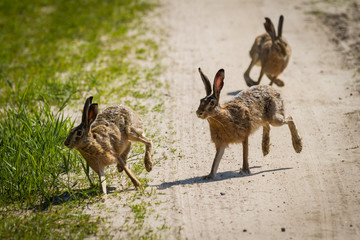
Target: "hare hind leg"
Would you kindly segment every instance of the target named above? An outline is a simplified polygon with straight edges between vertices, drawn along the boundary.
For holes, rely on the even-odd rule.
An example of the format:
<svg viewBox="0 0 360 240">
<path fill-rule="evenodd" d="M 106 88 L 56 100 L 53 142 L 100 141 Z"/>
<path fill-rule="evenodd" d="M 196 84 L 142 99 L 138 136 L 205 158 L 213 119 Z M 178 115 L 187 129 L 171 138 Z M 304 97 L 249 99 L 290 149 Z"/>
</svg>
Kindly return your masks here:
<svg viewBox="0 0 360 240">
<path fill-rule="evenodd" d="M 118 160 L 118 164 L 117 166 L 119 171 L 120 171 L 119 168 L 120 166 L 122 170 L 125 170 L 125 172 L 128 176 L 134 185 L 136 189 L 137 188 L 141 186 L 141 183 L 139 181 L 134 175 L 131 171 L 131 170 L 127 168 L 126 164 L 121 156 L 116 160 Z"/>
<path fill-rule="evenodd" d="M 131 142 L 128 142 L 127 146 L 126 146 L 125 150 L 120 156 L 120 157 L 126 166 L 127 163 L 128 155 L 130 151 L 131 147 Z M 118 162 L 117 167 L 118 171 L 121 172 L 123 171 L 123 168 L 121 164 L 119 163 Z"/>
<path fill-rule="evenodd" d="M 285 117 L 281 114 L 277 114 L 271 119 L 273 120 L 269 121 L 272 126 L 281 126 L 285 124 L 287 124 L 291 133 L 292 140 L 292 144 L 294 149 L 297 153 L 300 153 L 302 150 L 302 141 L 298 133 L 298 131 L 292 117 L 290 115 L 289 117 L 285 119 Z"/>
<path fill-rule="evenodd" d="M 248 157 L 248 137 L 246 137 L 243 142 L 242 144 L 243 146 L 243 165 L 241 169 L 240 170 L 240 174 L 244 174 L 247 175 L 251 173 L 249 168 Z"/>
<path fill-rule="evenodd" d="M 149 172 L 151 171 L 153 166 L 152 159 L 152 143 L 151 139 L 148 138 L 143 135 L 141 130 L 135 129 L 133 127 L 129 133 L 129 140 L 134 141 L 136 141 L 144 143 L 146 148 L 145 153 L 144 161 L 146 170 Z"/>
<path fill-rule="evenodd" d="M 248 87 L 250 87 L 254 85 L 258 85 L 260 81 L 262 76 L 259 78 L 258 82 L 256 82 L 250 78 L 250 72 L 253 66 L 257 64 L 259 61 L 259 56 L 258 54 L 254 54 L 254 56 L 252 56 L 252 59 L 249 66 L 245 72 L 243 76 L 244 76 L 245 81 Z"/>
<path fill-rule="evenodd" d="M 292 117 L 290 116 L 286 119 L 286 123 L 287 123 L 291 133 L 292 138 L 292 142 L 294 150 L 298 153 L 300 153 L 302 150 L 302 141 L 298 133 L 298 131 Z"/>
<path fill-rule="evenodd" d="M 266 124 L 264 124 L 263 128 L 262 145 L 262 151 L 264 156 L 265 156 L 269 153 L 270 141 L 270 126 L 267 122 Z"/>
</svg>

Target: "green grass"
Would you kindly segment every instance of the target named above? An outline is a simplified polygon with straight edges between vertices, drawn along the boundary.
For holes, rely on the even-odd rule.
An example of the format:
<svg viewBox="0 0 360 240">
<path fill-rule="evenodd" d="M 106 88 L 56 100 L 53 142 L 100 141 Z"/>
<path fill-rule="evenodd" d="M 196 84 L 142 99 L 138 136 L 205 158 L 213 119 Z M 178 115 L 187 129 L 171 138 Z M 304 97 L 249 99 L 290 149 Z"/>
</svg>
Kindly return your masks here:
<svg viewBox="0 0 360 240">
<path fill-rule="evenodd" d="M 324 14 L 324 12 L 320 10 L 314 10 L 305 12 L 307 14 L 316 15 L 320 15 Z"/>
<path fill-rule="evenodd" d="M 18 202 L 26 206 L 33 206 L 49 199 L 54 195 L 65 189 L 71 189 L 70 183 L 66 177 L 63 177 L 71 171 L 79 170 L 80 161 L 76 155 L 63 147 L 63 142 L 72 124 L 69 118 L 65 118 L 60 112 L 52 113 L 48 104 L 43 101 L 38 111 L 33 112 L 26 108 L 25 102 L 12 108 L 5 108 L 5 117 L 0 120 L 0 130 L 1 134 L 0 145 L 0 183 L 0 205 Z"/>
<path fill-rule="evenodd" d="M 142 0 L 109 0 L 105 1 L 89 0 L 69 1 L 47 0 L 34 0 L 30 2 L 17 0 L 5 0 L 0 2 L 0 103 L 16 103 L 26 93 L 26 100 L 33 101 L 45 97 L 51 105 L 57 105 L 76 92 L 73 97 L 78 98 L 85 92 L 92 91 L 101 93 L 109 91 L 109 85 L 116 80 L 121 83 L 111 92 L 120 91 L 119 95 L 123 96 L 132 91 L 130 87 L 136 85 L 140 79 L 138 75 L 140 70 L 127 58 L 134 52 L 138 58 L 147 59 L 150 54 L 154 55 L 157 48 L 156 42 L 150 39 L 140 40 L 135 38 L 143 33 L 144 29 L 140 29 L 134 36 L 128 36 L 128 32 L 134 28 L 146 13 L 153 9 L 155 5 Z M 147 81 L 155 70 L 148 70 Z M 137 44 L 142 46 L 140 52 Z"/>
<path fill-rule="evenodd" d="M 98 235 L 100 230 L 101 229 L 102 231 L 101 235 L 96 238 L 99 239 L 110 239 L 110 237 L 103 228 L 100 227 L 104 220 L 99 217 L 94 218 L 78 209 L 73 210 L 69 208 L 64 208 L 54 211 L 40 212 L 36 214 L 24 215 L 13 215 L 8 212 L 0 212 L 0 239 L 42 239 L 46 240 L 51 239 L 83 239 L 87 236 L 92 235 Z"/>
<path fill-rule="evenodd" d="M 161 231 L 164 230 L 169 229 L 169 226 L 166 224 L 164 219 L 159 219 L 159 216 L 157 219 L 160 223 L 160 220 L 164 222 L 159 228 L 156 228 L 149 226 L 145 223 L 150 214 L 153 212 L 151 203 L 143 200 L 137 203 L 133 203 L 129 204 L 130 210 L 131 208 L 132 218 L 127 220 L 121 227 L 124 232 L 126 233 L 124 237 L 126 239 L 131 239 L 135 240 L 140 239 L 146 240 L 157 239 L 166 239 L 166 237 L 161 235 Z"/>
<path fill-rule="evenodd" d="M 72 118 L 67 116 L 81 108 L 86 96 L 93 95 L 103 110 L 107 101 L 127 104 L 141 115 L 162 112 L 164 103 L 158 92 L 164 86 L 157 78 L 161 71 L 158 53 L 158 40 L 153 40 L 152 31 L 144 22 L 144 17 L 158 5 L 145 0 L 76 0 L 72 1 L 44 0 L 21 1 L 17 0 L 0 1 L 0 170 L 0 239 L 81 239 L 87 236 L 108 237 L 106 233 L 99 232 L 106 219 L 99 217 L 91 217 L 68 203 L 74 202 L 82 206 L 98 201 L 93 192 L 99 188 L 86 189 L 91 184 L 97 181 L 79 154 L 74 150 L 67 150 L 62 144 L 68 132 L 74 123 Z M 143 160 L 144 145 L 135 146 L 133 152 L 133 162 L 129 163 L 139 179 L 145 187 L 149 179 L 144 171 Z M 147 133 L 154 134 L 154 129 L 146 129 Z M 136 222 L 136 229 L 143 224 Z M 149 211 L 144 211 L 145 219 Z M 143 102 L 150 99 L 151 104 Z M 33 212 L 38 208 L 41 212 Z M 128 195 L 137 194 L 131 193 L 123 193 Z"/>
<path fill-rule="evenodd" d="M 90 0 L 72 1 L 36 0 L 30 2 L 6 0 L 0 2 L 0 91 L 0 102 L 4 107 L 0 107 L 0 123 L 3 136 L 0 140 L 2 173 L 0 190 L 3 195 L 0 200 L 4 203 L 16 200 L 28 206 L 46 200 L 63 189 L 69 189 L 70 182 L 66 176 L 78 169 L 81 162 L 76 151 L 66 151 L 63 147 L 62 142 L 73 123 L 69 118 L 64 118 L 60 112 L 54 114 L 50 109 L 62 109 L 69 103 L 73 105 L 83 104 L 83 95 L 95 95 L 99 103 L 110 98 L 124 102 L 141 114 L 160 111 L 163 103 L 158 97 L 157 89 L 163 85 L 156 79 L 161 69 L 157 59 L 158 43 L 150 37 L 144 37 L 150 30 L 141 22 L 144 16 L 157 5 L 141 0 L 98 1 Z M 154 99 L 153 107 L 141 101 L 150 98 Z M 88 169 L 85 176 L 92 184 Z M 142 66 L 141 61 L 155 63 Z M 72 186 L 76 186 L 76 182 L 71 182 Z M 46 98 L 46 103 L 40 101 Z M 106 107 L 101 104 L 100 108 Z"/>
</svg>

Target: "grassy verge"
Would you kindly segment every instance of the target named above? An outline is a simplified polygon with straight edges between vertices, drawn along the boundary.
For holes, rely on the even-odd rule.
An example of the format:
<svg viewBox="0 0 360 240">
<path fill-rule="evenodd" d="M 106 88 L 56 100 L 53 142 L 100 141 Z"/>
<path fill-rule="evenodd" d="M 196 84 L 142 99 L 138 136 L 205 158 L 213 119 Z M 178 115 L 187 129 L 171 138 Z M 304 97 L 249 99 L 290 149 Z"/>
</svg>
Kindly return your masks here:
<svg viewBox="0 0 360 240">
<path fill-rule="evenodd" d="M 129 31 L 133 30 L 145 14 L 152 9 L 154 5 L 142 0 L 100 1 L 93 0 L 77 1 L 35 0 L 30 3 L 18 0 L 5 0 L 0 2 L 0 27 L 2 32 L 0 36 L 0 90 L 1 88 L 0 103 L 15 103 L 26 93 L 26 100 L 38 100 L 43 95 L 51 105 L 58 105 L 73 94 L 77 97 L 91 90 L 102 92 L 117 78 L 127 78 L 127 75 L 132 75 L 133 79 L 124 85 L 130 87 L 137 82 L 136 71 L 128 57 L 134 52 L 137 54 L 136 58 L 146 58 L 148 49 L 153 49 L 157 45 L 150 39 L 143 40 L 141 45 L 136 46 L 130 40 L 141 41 L 136 38 L 141 32 L 130 33 L 134 36 L 129 36 Z M 124 89 L 125 95 L 130 88 Z"/>
<path fill-rule="evenodd" d="M 67 133 L 67 129 L 72 126 L 72 122 L 59 113 L 53 114 L 50 110 L 50 106 L 46 103 L 35 112 L 30 112 L 23 101 L 20 105 L 5 109 L 5 116 L 0 122 L 1 141 L 0 144 L 0 176 L 0 203 L 3 205 L 18 202 L 24 206 L 33 207 L 41 202 L 48 200 L 54 195 L 65 189 L 70 189 L 69 182 L 60 177 L 63 175 L 67 175 L 72 171 L 79 170 L 80 161 L 77 155 L 64 149 L 61 145 Z"/>
<path fill-rule="evenodd" d="M 40 212 L 36 214 L 24 215 L 13 215 L 6 212 L 0 212 L 0 238 L 3 239 L 75 239 L 83 239 L 87 236 L 92 235 L 96 236 L 99 232 L 99 226 L 104 223 L 104 219 L 99 217 L 94 219 L 89 215 L 83 214 L 81 210 L 77 209 L 68 208 L 64 208 L 54 211 Z M 101 236 L 98 236 L 98 239 L 108 239 L 111 237 L 103 230 Z"/>
<path fill-rule="evenodd" d="M 91 172 L 76 152 L 65 149 L 62 143 L 74 121 L 68 116 L 80 110 L 86 96 L 94 95 L 102 110 L 107 102 L 125 103 L 142 115 L 147 114 L 151 115 L 162 111 L 163 103 L 158 90 L 164 86 L 157 79 L 161 69 L 159 64 L 158 43 L 151 35 L 153 31 L 142 21 L 157 5 L 146 0 L 116 0 L 98 1 L 93 0 L 71 1 L 37 0 L 31 1 L 5 0 L 0 2 L 0 104 L 0 169 L 0 207 L 1 213 L 0 238 L 11 239 L 50 239 L 59 238 L 81 239 L 89 235 L 109 237 L 102 229 L 101 225 L 107 218 L 92 216 L 84 210 L 84 205 L 98 202 L 98 196 L 93 194 L 97 188 L 87 189 L 92 180 Z M 144 185 L 149 181 L 145 174 L 142 162 L 143 146 L 134 145 L 133 149 L 131 167 Z M 155 135 L 156 130 L 146 129 L 150 137 Z M 130 185 L 127 179 L 123 188 L 128 189 Z M 160 138 L 154 140 L 155 144 L 159 144 Z M 47 209 L 39 212 L 33 209 Z M 109 179 L 114 175 L 108 174 Z M 135 222 L 140 226 L 142 222 Z"/>
</svg>

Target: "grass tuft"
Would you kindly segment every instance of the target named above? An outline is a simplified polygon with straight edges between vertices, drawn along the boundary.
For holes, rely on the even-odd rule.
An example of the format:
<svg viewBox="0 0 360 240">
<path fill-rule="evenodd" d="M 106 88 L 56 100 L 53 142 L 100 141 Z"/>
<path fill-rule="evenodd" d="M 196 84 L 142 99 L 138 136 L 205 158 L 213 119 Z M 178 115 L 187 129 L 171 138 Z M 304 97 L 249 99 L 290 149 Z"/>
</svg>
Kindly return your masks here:
<svg viewBox="0 0 360 240">
<path fill-rule="evenodd" d="M 54 194 L 58 194 L 61 190 L 70 189 L 69 183 L 63 176 L 79 168 L 79 162 L 78 155 L 71 152 L 63 147 L 63 142 L 67 134 L 67 129 L 72 128 L 72 123 L 69 118 L 65 118 L 60 112 L 53 113 L 46 101 L 40 103 L 39 111 L 29 111 L 24 101 L 14 108 L 8 108 L 4 110 L 5 117 L 0 120 L 0 129 L 1 133 L 0 146 L 0 187 L 0 203 L 5 204 L 15 202 L 21 202 L 32 206 L 46 200 L 50 199 Z"/>
</svg>

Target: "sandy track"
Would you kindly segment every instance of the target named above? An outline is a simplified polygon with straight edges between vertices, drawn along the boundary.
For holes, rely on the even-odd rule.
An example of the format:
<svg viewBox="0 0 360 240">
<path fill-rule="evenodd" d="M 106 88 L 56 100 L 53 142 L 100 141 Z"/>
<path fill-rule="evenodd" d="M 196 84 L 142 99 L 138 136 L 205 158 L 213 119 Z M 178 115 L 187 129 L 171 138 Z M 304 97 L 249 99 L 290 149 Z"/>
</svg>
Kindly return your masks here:
<svg viewBox="0 0 360 240">
<path fill-rule="evenodd" d="M 163 76 L 171 85 L 167 114 L 168 120 L 163 123 L 175 127 L 178 152 L 183 156 L 174 161 L 168 161 L 152 170 L 153 186 L 159 185 L 159 198 L 164 202 L 155 211 L 167 218 L 167 223 L 173 227 L 181 226 L 180 239 L 358 239 L 360 235 L 360 120 L 360 94 L 353 89 L 353 71 L 343 68 L 341 55 L 337 53 L 319 24 L 310 16 L 304 14 L 304 3 L 299 2 L 295 4 L 283 0 L 271 1 L 206 0 L 190 0 L 176 1 L 164 0 L 164 12 L 163 19 L 169 34 L 166 63 L 169 67 Z M 200 177 L 209 173 L 215 152 L 210 136 L 207 122 L 197 118 L 195 112 L 200 99 L 206 94 L 196 68 L 201 67 L 211 80 L 218 69 L 225 68 L 225 85 L 221 95 L 222 101 L 231 98 L 234 93 L 246 87 L 242 75 L 250 61 L 248 53 L 255 37 L 263 32 L 263 17 L 268 16 L 277 21 L 280 13 L 285 14 L 284 35 L 292 46 L 293 54 L 288 67 L 281 76 L 286 86 L 280 89 L 285 100 L 286 112 L 293 116 L 303 140 L 304 145 L 302 154 L 296 154 L 291 146 L 290 134 L 287 127 L 272 128 L 270 154 L 263 158 L 261 150 L 261 130 L 250 137 L 249 160 L 252 173 L 249 177 L 238 174 L 242 161 L 242 145 L 233 145 L 226 150 L 216 177 L 213 181 L 201 181 Z M 257 76 L 259 69 L 255 67 L 251 76 Z M 268 84 L 269 80 L 265 76 L 261 84 Z"/>
</svg>

